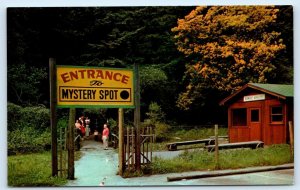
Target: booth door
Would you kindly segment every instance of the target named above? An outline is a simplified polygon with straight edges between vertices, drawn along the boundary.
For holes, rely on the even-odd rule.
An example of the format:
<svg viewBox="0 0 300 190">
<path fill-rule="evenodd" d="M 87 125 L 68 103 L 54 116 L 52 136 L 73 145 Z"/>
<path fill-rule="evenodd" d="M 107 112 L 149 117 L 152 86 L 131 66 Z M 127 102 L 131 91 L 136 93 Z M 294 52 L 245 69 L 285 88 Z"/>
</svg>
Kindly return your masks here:
<svg viewBox="0 0 300 190">
<path fill-rule="evenodd" d="M 261 109 L 257 107 L 258 108 L 252 108 L 248 109 L 249 113 L 248 111 L 250 132 L 250 141 L 261 140 L 262 140 L 261 127 Z"/>
</svg>

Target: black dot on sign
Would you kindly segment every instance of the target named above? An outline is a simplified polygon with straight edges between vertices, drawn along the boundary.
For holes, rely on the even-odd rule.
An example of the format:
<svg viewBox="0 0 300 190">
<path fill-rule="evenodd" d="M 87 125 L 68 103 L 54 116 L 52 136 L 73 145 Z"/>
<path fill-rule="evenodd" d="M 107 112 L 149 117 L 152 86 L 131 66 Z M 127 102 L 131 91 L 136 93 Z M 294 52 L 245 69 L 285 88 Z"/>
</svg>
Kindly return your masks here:
<svg viewBox="0 0 300 190">
<path fill-rule="evenodd" d="M 124 90 L 123 91 L 122 90 L 120 94 L 121 98 L 125 100 L 129 98 L 129 94 L 128 91 Z"/>
</svg>

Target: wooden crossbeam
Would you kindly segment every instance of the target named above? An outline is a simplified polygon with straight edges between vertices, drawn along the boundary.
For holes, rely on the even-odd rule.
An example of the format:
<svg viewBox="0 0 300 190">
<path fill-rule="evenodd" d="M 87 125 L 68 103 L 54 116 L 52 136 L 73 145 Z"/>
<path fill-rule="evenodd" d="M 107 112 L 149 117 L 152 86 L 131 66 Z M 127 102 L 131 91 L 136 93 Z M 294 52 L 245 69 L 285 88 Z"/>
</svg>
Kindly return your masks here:
<svg viewBox="0 0 300 190">
<path fill-rule="evenodd" d="M 247 142 L 241 142 L 233 143 L 219 144 L 219 149 L 226 149 L 243 148 L 250 148 L 254 149 L 259 148 L 264 146 L 264 142 L 260 141 L 249 141 Z M 215 145 L 209 145 L 205 146 L 205 148 L 206 149 L 210 152 L 214 151 L 215 147 Z"/>
<path fill-rule="evenodd" d="M 177 150 L 177 146 L 185 145 L 196 144 L 200 144 L 204 143 L 206 145 L 214 144 L 215 143 L 215 139 L 203 139 L 199 140 L 185 141 L 177 142 L 169 143 L 166 145 L 168 149 L 168 150 L 172 151 Z"/>
</svg>

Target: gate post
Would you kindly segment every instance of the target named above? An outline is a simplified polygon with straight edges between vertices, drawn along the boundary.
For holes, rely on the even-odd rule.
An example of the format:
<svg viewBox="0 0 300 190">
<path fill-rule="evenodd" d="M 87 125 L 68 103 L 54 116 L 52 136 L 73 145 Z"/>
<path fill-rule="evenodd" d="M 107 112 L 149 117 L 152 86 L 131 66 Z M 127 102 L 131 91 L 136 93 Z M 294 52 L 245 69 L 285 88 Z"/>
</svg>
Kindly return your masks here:
<svg viewBox="0 0 300 190">
<path fill-rule="evenodd" d="M 74 124 L 76 111 L 75 108 L 70 108 L 69 113 L 68 131 L 68 140 L 67 138 L 68 144 L 68 179 L 74 180 L 75 167 L 74 166 Z"/>
<path fill-rule="evenodd" d="M 140 84 L 139 69 L 139 65 L 136 63 L 134 63 L 134 69 L 136 78 L 135 79 L 135 101 L 134 121 L 134 125 L 136 130 L 135 151 L 135 161 L 136 170 L 139 171 L 141 170 L 141 160 L 140 139 Z"/>
<path fill-rule="evenodd" d="M 290 149 L 291 159 L 294 160 L 294 134 L 293 125 L 292 121 L 290 121 L 288 122 L 289 126 L 289 130 L 290 142 Z"/>
<path fill-rule="evenodd" d="M 123 121 L 124 117 L 123 113 L 123 108 L 119 108 L 118 111 L 118 118 L 119 134 L 119 175 L 121 176 L 123 175 L 124 167 L 124 138 Z"/>
<path fill-rule="evenodd" d="M 218 124 L 215 124 L 215 160 L 216 164 L 215 169 L 219 169 L 219 150 L 218 135 Z"/>
<path fill-rule="evenodd" d="M 51 136 L 51 149 L 52 155 L 51 153 L 52 161 L 52 176 L 57 176 L 58 174 L 58 167 L 57 148 L 57 127 L 56 108 L 57 101 L 56 94 L 56 62 L 55 58 L 49 58 L 49 71 L 50 91 L 50 116 Z"/>
</svg>

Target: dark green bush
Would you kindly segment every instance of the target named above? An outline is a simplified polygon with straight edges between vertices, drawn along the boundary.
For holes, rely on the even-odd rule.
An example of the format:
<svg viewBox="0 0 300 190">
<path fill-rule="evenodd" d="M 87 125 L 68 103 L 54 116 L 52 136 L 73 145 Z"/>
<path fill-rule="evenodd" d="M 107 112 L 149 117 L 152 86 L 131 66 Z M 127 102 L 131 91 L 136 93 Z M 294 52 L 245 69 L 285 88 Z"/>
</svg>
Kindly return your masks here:
<svg viewBox="0 0 300 190">
<path fill-rule="evenodd" d="M 26 123 L 26 122 L 30 124 L 33 127 L 39 130 L 41 129 L 42 130 L 49 127 L 50 125 L 50 110 L 43 106 L 35 106 L 33 107 L 26 107 L 21 110 L 21 120 Z"/>
<path fill-rule="evenodd" d="M 38 132 L 37 130 L 32 127 L 22 127 L 24 128 L 17 129 L 13 131 L 8 131 L 8 154 L 26 153 L 33 152 L 40 152 L 45 150 L 46 145 L 52 144 L 51 143 L 51 134 L 49 128 L 44 131 L 42 131 Z"/>
<path fill-rule="evenodd" d="M 21 120 L 21 113 L 22 107 L 12 103 L 8 103 L 7 108 L 7 112 L 8 126 L 8 130 L 11 131 L 15 129 L 19 128 Z"/>
<path fill-rule="evenodd" d="M 157 142 L 160 142 L 168 139 L 168 131 L 170 127 L 169 125 L 165 123 L 165 114 L 161 109 L 160 104 L 159 106 L 156 102 L 152 102 L 149 106 L 148 111 L 146 114 L 148 117 L 148 119 L 144 119 L 146 120 L 142 123 L 142 127 L 145 127 L 150 126 L 154 128 L 155 138 Z"/>
<path fill-rule="evenodd" d="M 50 120 L 50 111 L 45 106 L 39 105 L 41 106 L 23 107 L 10 103 L 8 103 L 8 139 L 7 137 L 8 143 L 8 153 L 10 154 L 30 152 L 36 152 L 43 151 L 47 145 L 51 145 Z"/>
<path fill-rule="evenodd" d="M 38 130 L 42 130 L 42 131 L 50 126 L 50 111 L 46 107 L 42 105 L 29 107 L 23 107 L 16 105 L 12 103 L 8 103 L 7 109 L 8 115 L 8 130 L 10 131 L 21 128 L 29 126 L 34 128 Z"/>
</svg>

